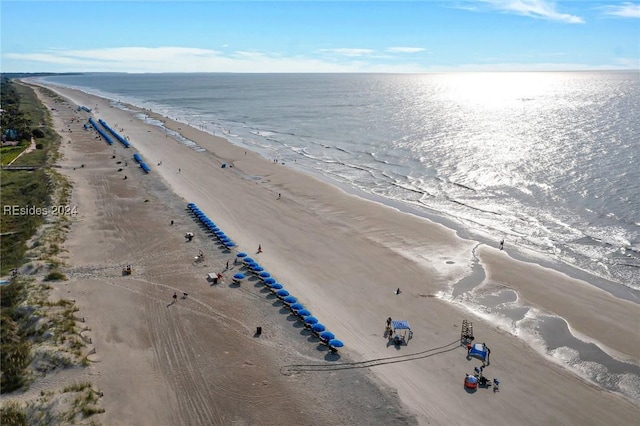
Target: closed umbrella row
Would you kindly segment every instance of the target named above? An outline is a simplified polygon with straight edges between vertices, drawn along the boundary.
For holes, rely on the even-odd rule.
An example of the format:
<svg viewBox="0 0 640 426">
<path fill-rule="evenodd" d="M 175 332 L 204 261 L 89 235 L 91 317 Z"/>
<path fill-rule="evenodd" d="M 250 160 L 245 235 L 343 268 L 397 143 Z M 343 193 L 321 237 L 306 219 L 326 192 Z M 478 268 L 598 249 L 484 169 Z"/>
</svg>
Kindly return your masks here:
<svg viewBox="0 0 640 426">
<path fill-rule="evenodd" d="M 147 162 L 144 162 L 142 157 L 139 153 L 135 153 L 133 156 L 134 159 L 146 173 L 150 173 L 150 169 L 146 163 Z"/>
<path fill-rule="evenodd" d="M 106 129 L 119 141 L 128 149 L 130 145 L 128 141 L 108 125 L 104 120 L 100 119 L 97 121 Z"/>
<path fill-rule="evenodd" d="M 94 128 L 105 140 L 109 145 L 113 145 L 113 141 L 107 133 L 99 127 L 95 120 L 91 117 L 90 117 L 88 121 Z"/>
</svg>

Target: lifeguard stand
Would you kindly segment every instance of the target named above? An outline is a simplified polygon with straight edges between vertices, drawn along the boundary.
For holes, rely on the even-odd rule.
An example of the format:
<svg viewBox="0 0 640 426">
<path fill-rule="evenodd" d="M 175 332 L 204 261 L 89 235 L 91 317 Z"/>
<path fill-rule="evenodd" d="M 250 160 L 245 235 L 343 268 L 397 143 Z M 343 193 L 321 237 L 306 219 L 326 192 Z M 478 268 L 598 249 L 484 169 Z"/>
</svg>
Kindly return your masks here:
<svg viewBox="0 0 640 426">
<path fill-rule="evenodd" d="M 461 334 L 461 344 L 465 346 L 472 343 L 474 339 L 473 328 L 472 322 L 469 321 L 465 319 L 462 321 Z"/>
</svg>

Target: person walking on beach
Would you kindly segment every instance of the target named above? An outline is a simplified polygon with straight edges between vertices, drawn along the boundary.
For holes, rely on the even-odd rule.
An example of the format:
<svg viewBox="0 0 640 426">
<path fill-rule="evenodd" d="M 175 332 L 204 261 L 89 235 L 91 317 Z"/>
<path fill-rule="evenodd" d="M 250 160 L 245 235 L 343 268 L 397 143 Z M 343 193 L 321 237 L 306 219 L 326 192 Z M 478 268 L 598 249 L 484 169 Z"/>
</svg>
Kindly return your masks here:
<svg viewBox="0 0 640 426">
<path fill-rule="evenodd" d="M 230 269 L 229 268 L 229 261 L 227 261 L 226 264 L 226 270 Z"/>
<path fill-rule="evenodd" d="M 174 302 L 174 304 L 177 300 L 177 292 L 174 292 L 173 296 Z"/>
<path fill-rule="evenodd" d="M 504 246 L 504 239 L 502 239 L 499 244 L 499 249 L 502 250 L 503 250 Z"/>
<path fill-rule="evenodd" d="M 258 253 L 262 253 L 262 249 L 260 243 L 259 245 L 257 253 L 258 251 Z"/>
</svg>

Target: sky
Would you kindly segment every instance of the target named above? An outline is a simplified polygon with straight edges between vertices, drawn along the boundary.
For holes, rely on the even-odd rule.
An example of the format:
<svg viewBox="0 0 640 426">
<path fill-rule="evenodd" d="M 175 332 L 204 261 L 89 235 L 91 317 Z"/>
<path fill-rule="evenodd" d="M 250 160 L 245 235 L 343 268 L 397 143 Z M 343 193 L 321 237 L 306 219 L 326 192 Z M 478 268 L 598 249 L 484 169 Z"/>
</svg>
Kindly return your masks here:
<svg viewBox="0 0 640 426">
<path fill-rule="evenodd" d="M 0 5 L 0 72 L 118 72 L 141 73 L 166 72 L 372 72 L 404 73 L 466 71 L 640 70 L 640 1 L 572 0 L 562 1 L 538 0 L 291 1 L 282 2 L 260 1 L 57 1 L 1 0 Z"/>
</svg>

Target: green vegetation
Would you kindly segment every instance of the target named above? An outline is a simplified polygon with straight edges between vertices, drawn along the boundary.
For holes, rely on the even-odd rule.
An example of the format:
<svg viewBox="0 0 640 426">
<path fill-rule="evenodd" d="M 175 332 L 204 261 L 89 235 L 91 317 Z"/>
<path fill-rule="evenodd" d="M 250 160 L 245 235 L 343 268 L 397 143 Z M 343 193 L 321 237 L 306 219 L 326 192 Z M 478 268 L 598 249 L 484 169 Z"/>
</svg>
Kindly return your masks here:
<svg viewBox="0 0 640 426">
<path fill-rule="evenodd" d="M 102 393 L 94 389 L 90 383 L 84 382 L 65 387 L 63 390 L 57 392 L 51 391 L 41 392 L 39 398 L 25 403 L 13 401 L 4 404 L 0 412 L 0 424 L 8 426 L 44 425 L 53 424 L 57 425 L 66 424 L 85 424 L 99 426 L 98 422 L 91 420 L 87 421 L 91 416 L 105 412 L 105 410 L 97 406 Z"/>
<path fill-rule="evenodd" d="M 27 426 L 27 416 L 23 408 L 16 402 L 12 402 L 14 401 L 8 403 L 0 409 L 0 423 L 4 426 Z"/>
<path fill-rule="evenodd" d="M 26 330 L 18 324 L 25 315 L 24 311 L 15 308 L 26 298 L 26 280 L 21 278 L 13 278 L 10 284 L 0 287 L 0 366 L 2 366 L 2 374 L 0 378 L 0 387 L 3 393 L 18 389 L 26 383 L 25 371 L 31 360 L 30 353 L 31 346 L 26 337 Z"/>
<path fill-rule="evenodd" d="M 30 114 L 26 114 L 21 107 L 22 99 L 17 85 L 14 84 L 9 80 L 4 77 L 0 83 L 0 102 L 2 106 L 3 112 L 0 118 L 0 126 L 4 131 L 12 130 L 16 132 L 16 136 L 9 140 L 28 141 L 31 139 L 31 129 L 32 123 L 30 119 Z"/>
<path fill-rule="evenodd" d="M 30 87 L 3 79 L 1 89 L 2 98 L 0 101 L 5 111 L 2 115 L 2 129 L 16 129 L 21 137 L 39 136 L 37 145 L 41 148 L 21 156 L 14 164 L 43 167 L 34 171 L 1 171 L 0 175 L 2 197 L 1 202 L 0 231 L 4 234 L 0 242 L 0 254 L 2 258 L 0 274 L 5 275 L 12 269 L 21 266 L 25 261 L 26 243 L 34 234 L 37 228 L 44 223 L 44 216 L 37 213 L 37 209 L 50 205 L 52 200 L 52 189 L 55 184 L 60 184 L 64 181 L 55 171 L 46 168 L 58 155 L 56 149 L 60 142 L 60 138 L 53 129 L 48 111 L 39 101 L 35 93 Z M 21 153 L 25 146 L 9 146 L 0 148 L 3 164 L 10 162 Z M 70 189 L 66 187 L 61 195 L 66 199 L 57 201 L 66 201 L 70 194 Z M 50 97 L 58 97 L 52 91 L 45 91 Z M 34 210 L 20 210 L 20 208 L 34 208 Z"/>
<path fill-rule="evenodd" d="M 20 266 L 24 261 L 27 248 L 26 243 L 34 234 L 36 230 L 44 221 L 44 217 L 35 213 L 37 209 L 41 210 L 47 206 L 50 200 L 48 178 L 43 169 L 32 171 L 1 171 L 2 214 L 0 218 L 0 228 L 5 235 L 0 242 L 0 250 L 2 261 L 0 273 L 5 276 L 12 269 Z M 33 214 L 27 210 L 33 207 Z"/>
<path fill-rule="evenodd" d="M 22 155 L 16 163 L 40 167 L 33 171 L 1 171 L 1 204 L 0 229 L 3 234 L 0 244 L 2 262 L 0 274 L 5 275 L 29 261 L 35 261 L 27 266 L 31 273 L 36 273 L 44 267 L 48 272 L 44 279 L 51 281 L 66 280 L 65 274 L 57 268 L 61 263 L 54 257 L 63 251 L 62 244 L 70 222 L 69 218 L 61 216 L 53 217 L 39 213 L 52 204 L 65 205 L 71 196 L 71 185 L 64 177 L 48 166 L 55 160 L 60 139 L 52 128 L 48 111 L 39 101 L 34 91 L 28 86 L 2 80 L 2 104 L 7 105 L 10 114 L 2 114 L 2 127 L 21 128 L 22 134 L 27 134 L 26 127 L 33 127 L 36 131 L 28 131 L 29 136 L 38 136 L 41 149 Z M 84 362 L 81 350 L 84 346 L 79 338 L 65 338 L 64 333 L 75 333 L 75 320 L 72 314 L 77 310 L 69 300 L 53 306 L 47 301 L 50 287 L 19 276 L 8 285 L 0 287 L 1 311 L 1 334 L 0 366 L 2 370 L 1 381 L 1 392 L 10 392 L 26 385 L 31 377 L 29 366 L 32 362 L 36 370 L 45 371 L 53 367 L 66 367 Z M 16 154 L 20 147 L 5 147 L 4 153 Z M 50 347 L 50 336 L 55 336 L 54 343 L 60 343 L 63 347 Z M 28 249 L 27 243 L 37 232 L 37 236 Z M 46 91 L 47 95 L 58 97 L 52 92 Z"/>
<path fill-rule="evenodd" d="M 53 129 L 48 110 L 41 104 L 32 88 L 26 85 L 2 80 L 2 104 L 11 107 L 11 114 L 3 116 L 2 128 L 20 129 L 20 137 L 37 138 L 36 150 L 22 155 L 12 164 L 35 166 L 33 171 L 1 171 L 0 181 L 2 194 L 0 224 L 1 237 L 2 275 L 9 273 L 12 268 L 20 268 L 21 272 L 7 285 L 0 287 L 0 343 L 1 393 L 7 393 L 26 387 L 39 374 L 45 374 L 51 370 L 89 364 L 85 342 L 79 332 L 75 315 L 78 309 L 72 300 L 50 301 L 52 285 L 42 281 L 58 281 L 68 279 L 60 268 L 63 262 L 59 256 L 65 251 L 63 244 L 71 222 L 70 217 L 42 213 L 51 205 L 64 206 L 70 201 L 72 186 L 66 178 L 51 167 L 58 157 L 60 138 Z M 88 417 L 105 411 L 98 406 L 101 393 L 93 389 L 89 383 L 80 383 L 68 387 L 61 391 L 42 391 L 39 398 L 20 403 L 10 401 L 2 406 L 0 425 L 53 424 L 99 424 Z M 25 146 L 3 147 L 0 152 L 3 164 L 18 155 Z M 61 103 L 66 102 L 53 92 L 41 88 L 37 90 Z M 42 280 L 27 277 L 37 274 Z"/>
<path fill-rule="evenodd" d="M 60 271 L 58 270 L 52 270 L 50 273 L 45 276 L 44 281 L 62 281 L 67 279 L 66 275 Z"/>
</svg>

